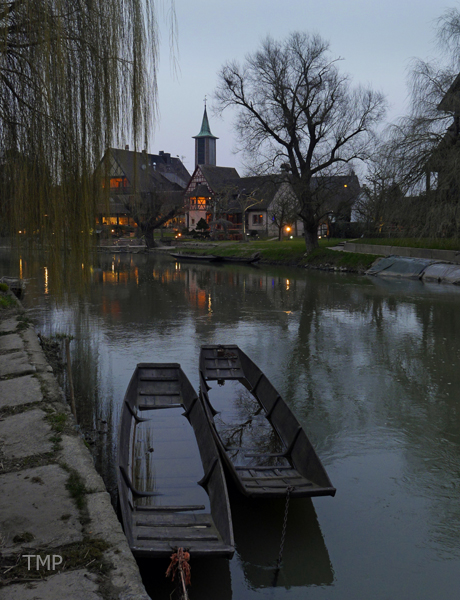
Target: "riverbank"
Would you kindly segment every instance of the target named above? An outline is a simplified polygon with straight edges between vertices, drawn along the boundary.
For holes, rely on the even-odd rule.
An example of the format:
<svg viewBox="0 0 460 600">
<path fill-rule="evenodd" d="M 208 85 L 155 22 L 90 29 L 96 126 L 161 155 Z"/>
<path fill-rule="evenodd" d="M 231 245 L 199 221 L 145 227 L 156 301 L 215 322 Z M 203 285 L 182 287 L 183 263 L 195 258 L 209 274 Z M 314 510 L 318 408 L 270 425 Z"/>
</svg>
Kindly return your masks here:
<svg viewBox="0 0 460 600">
<path fill-rule="evenodd" d="M 441 263 L 445 266 L 460 264 L 460 251 L 456 249 L 430 248 L 364 243 L 360 240 L 320 240 L 318 249 L 307 256 L 303 239 L 279 241 L 248 242 L 244 244 L 232 242 L 202 242 L 182 243 L 175 248 L 175 252 L 182 251 L 187 254 L 210 255 L 229 257 L 248 258 L 257 252 L 261 256 L 259 264 L 272 264 L 301 267 L 302 268 L 365 274 L 389 275 L 390 271 L 386 269 L 374 269 L 376 262 L 380 259 L 390 256 L 397 256 L 409 259 L 422 259 L 428 261 L 426 266 L 432 263 Z M 430 275 L 425 279 L 457 283 L 457 278 L 443 275 L 434 278 Z M 172 251 L 172 247 L 161 247 L 152 250 L 167 253 Z M 403 277 L 405 269 L 397 275 Z"/>
<path fill-rule="evenodd" d="M 355 253 L 342 251 L 338 252 L 330 248 L 337 247 L 341 240 L 320 240 L 320 247 L 306 257 L 305 244 L 303 239 L 279 241 L 262 241 L 248 242 L 243 244 L 239 242 L 187 242 L 179 244 L 174 248 L 170 247 L 159 247 L 150 251 L 169 254 L 171 252 L 183 252 L 188 254 L 209 255 L 228 257 L 248 258 L 257 252 L 260 256 L 259 264 L 294 266 L 303 268 L 357 273 L 364 274 L 379 257 L 378 253 L 372 254 Z"/>
<path fill-rule="evenodd" d="M 35 598 L 78 600 L 148 600 L 139 572 L 111 503 L 102 479 L 96 471 L 91 455 L 78 433 L 74 420 L 26 313 L 11 292 L 0 291 L 5 307 L 0 309 L 0 600 L 31 600 Z"/>
</svg>

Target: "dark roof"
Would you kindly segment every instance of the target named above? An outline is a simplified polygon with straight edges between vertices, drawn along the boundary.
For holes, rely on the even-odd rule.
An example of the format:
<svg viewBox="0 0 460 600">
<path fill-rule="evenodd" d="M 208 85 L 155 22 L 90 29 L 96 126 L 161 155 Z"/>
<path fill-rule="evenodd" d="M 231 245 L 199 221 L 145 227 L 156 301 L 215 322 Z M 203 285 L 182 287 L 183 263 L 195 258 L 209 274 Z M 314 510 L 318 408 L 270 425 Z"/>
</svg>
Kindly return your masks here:
<svg viewBox="0 0 460 600">
<path fill-rule="evenodd" d="M 282 175 L 266 175 L 260 176 L 243 177 L 231 182 L 234 191 L 233 194 L 243 194 L 262 201 L 251 207 L 248 210 L 258 211 L 267 209 L 273 200 L 281 185 L 287 181 L 286 177 Z"/>
<path fill-rule="evenodd" d="M 210 128 L 208 119 L 207 114 L 206 107 L 205 105 L 204 111 L 201 128 L 200 132 L 195 136 L 194 137 L 193 135 L 194 139 L 205 137 L 214 139 L 218 139 L 217 137 L 212 134 Z"/>
<path fill-rule="evenodd" d="M 239 179 L 239 175 L 236 169 L 228 167 L 222 167 L 207 165 L 199 165 L 198 167 L 201 171 L 213 193 L 221 193 L 228 184 L 229 180 Z"/>
<path fill-rule="evenodd" d="M 190 176 L 180 160 L 164 154 L 156 155 L 149 154 L 145 152 L 138 152 L 113 148 L 108 151 L 124 173 L 132 187 L 135 183 L 138 191 L 142 192 L 147 191 L 151 191 L 152 187 L 158 190 L 179 190 L 183 189 Z"/>
<path fill-rule="evenodd" d="M 460 73 L 455 79 L 449 88 L 444 97 L 439 104 L 437 108 L 440 110 L 447 112 L 460 112 Z"/>
</svg>

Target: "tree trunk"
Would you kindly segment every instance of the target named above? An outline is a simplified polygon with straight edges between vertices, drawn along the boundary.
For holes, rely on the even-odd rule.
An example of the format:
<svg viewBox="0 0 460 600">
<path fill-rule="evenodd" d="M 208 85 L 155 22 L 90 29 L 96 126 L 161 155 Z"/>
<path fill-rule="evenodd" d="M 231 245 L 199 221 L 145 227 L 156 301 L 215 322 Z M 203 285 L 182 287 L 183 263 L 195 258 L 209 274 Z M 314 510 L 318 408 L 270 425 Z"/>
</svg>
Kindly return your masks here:
<svg viewBox="0 0 460 600">
<path fill-rule="evenodd" d="M 319 247 L 318 241 L 317 230 L 317 224 L 313 221 L 308 223 L 304 221 L 304 237 L 306 245 L 306 253 L 309 254 Z"/>
<path fill-rule="evenodd" d="M 154 229 L 152 228 L 145 228 L 143 232 L 147 248 L 149 249 L 155 247 L 154 236 Z"/>
</svg>

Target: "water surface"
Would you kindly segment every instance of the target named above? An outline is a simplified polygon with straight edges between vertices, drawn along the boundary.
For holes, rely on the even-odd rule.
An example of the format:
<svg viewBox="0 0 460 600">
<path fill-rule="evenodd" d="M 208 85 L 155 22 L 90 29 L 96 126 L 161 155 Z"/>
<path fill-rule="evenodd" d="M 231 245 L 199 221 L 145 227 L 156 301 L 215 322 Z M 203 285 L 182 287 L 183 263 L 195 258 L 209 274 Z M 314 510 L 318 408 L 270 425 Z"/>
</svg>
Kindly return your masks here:
<svg viewBox="0 0 460 600">
<path fill-rule="evenodd" d="M 198 389 L 198 357 L 201 344 L 237 343 L 269 377 L 304 427 L 338 492 L 334 497 L 290 501 L 283 566 L 274 587 L 274 568 L 278 556 L 285 501 L 256 502 L 241 498 L 231 485 L 229 490 L 235 531 L 236 553 L 232 561 L 192 561 L 191 598 L 210 599 L 300 598 L 323 599 L 424 600 L 457 598 L 460 587 L 460 368 L 460 289 L 454 286 L 333 274 L 281 268 L 180 264 L 169 258 L 152 255 L 101 255 L 91 269 L 91 284 L 83 294 L 69 288 L 63 298 L 55 295 L 45 262 L 38 257 L 16 256 L 0 253 L 0 272 L 29 279 L 25 301 L 37 330 L 44 335 L 70 334 L 79 421 L 92 445 L 98 467 L 110 492 L 115 493 L 115 446 L 120 403 L 137 362 L 179 362 L 194 387 Z M 164 581 L 165 562 L 142 563 L 146 583 L 154 598 L 169 598 L 172 584 Z"/>
</svg>

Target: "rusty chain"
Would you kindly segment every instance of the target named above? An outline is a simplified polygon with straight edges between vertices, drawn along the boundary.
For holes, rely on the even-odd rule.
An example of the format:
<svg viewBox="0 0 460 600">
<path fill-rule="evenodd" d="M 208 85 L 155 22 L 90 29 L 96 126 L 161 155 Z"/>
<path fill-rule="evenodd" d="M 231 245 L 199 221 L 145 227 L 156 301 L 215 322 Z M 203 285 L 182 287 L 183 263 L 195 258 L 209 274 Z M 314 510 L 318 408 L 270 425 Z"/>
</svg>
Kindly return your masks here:
<svg viewBox="0 0 460 600">
<path fill-rule="evenodd" d="M 294 487 L 288 486 L 286 493 L 286 500 L 284 518 L 283 522 L 281 539 L 280 546 L 279 554 L 277 564 L 277 572 L 281 568 L 281 564 L 283 555 L 285 541 L 287 525 L 289 506 L 290 494 Z"/>
</svg>

